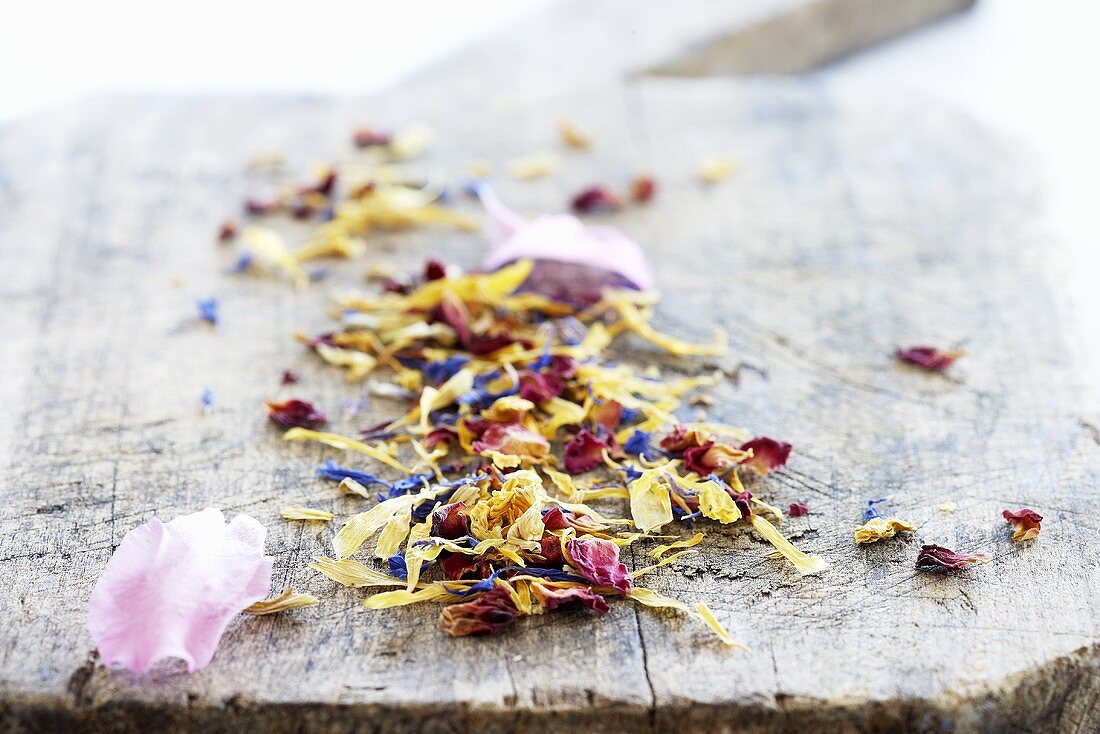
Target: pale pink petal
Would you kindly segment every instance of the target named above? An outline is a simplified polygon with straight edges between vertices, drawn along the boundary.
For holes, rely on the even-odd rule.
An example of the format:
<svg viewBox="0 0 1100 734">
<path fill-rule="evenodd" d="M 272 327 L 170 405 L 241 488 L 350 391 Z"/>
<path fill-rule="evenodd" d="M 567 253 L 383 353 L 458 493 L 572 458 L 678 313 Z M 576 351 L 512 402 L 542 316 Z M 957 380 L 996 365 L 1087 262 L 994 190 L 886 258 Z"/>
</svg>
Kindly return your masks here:
<svg viewBox="0 0 1100 734">
<path fill-rule="evenodd" d="M 536 267 L 525 285 L 548 295 L 589 299 L 604 287 L 617 286 L 648 290 L 654 286 L 654 276 L 652 267 L 638 243 L 619 230 L 608 226 L 587 226 L 570 214 L 542 215 L 528 222 L 505 206 L 488 186 L 481 186 L 478 191 L 490 219 L 490 233 L 494 244 L 482 263 L 485 269 L 494 270 L 514 261 L 525 259 L 535 260 Z"/>
<path fill-rule="evenodd" d="M 209 664 L 221 637 L 232 618 L 253 603 L 269 595 L 273 558 L 264 555 L 265 529 L 254 518 L 241 514 L 227 525 L 220 509 L 208 508 L 200 512 L 178 517 L 166 524 L 154 519 L 126 533 L 93 589 L 89 604 L 88 626 L 104 664 L 120 663 L 136 673 L 142 673 L 162 658 L 173 657 L 185 660 L 189 673 Z"/>
</svg>

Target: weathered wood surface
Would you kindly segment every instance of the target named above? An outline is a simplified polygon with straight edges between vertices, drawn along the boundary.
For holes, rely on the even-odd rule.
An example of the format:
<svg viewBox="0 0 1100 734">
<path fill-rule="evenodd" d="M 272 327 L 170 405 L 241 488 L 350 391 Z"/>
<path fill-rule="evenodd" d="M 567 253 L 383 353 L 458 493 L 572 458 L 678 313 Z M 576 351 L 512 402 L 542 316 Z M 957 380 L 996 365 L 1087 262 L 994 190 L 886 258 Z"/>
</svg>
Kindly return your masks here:
<svg viewBox="0 0 1100 734">
<path fill-rule="evenodd" d="M 1093 495 L 1100 469 L 1092 377 L 1074 354 L 1072 318 L 1058 301 L 1057 244 L 1046 237 L 1028 167 L 1011 147 L 953 113 L 878 99 L 836 99 L 812 85 L 677 81 L 597 90 L 525 109 L 456 117 L 451 108 L 326 99 L 106 99 L 11 125 L 0 134 L 0 396 L 8 419 L 0 424 L 0 473 L 7 510 L 0 519 L 0 570 L 10 586 L 0 605 L 0 723 L 12 731 L 229 731 L 547 731 L 566 724 L 588 731 L 1098 731 L 1097 527 Z M 755 653 L 728 652 L 695 624 L 620 603 L 601 621 L 572 612 L 527 620 L 512 633 L 492 640 L 446 639 L 435 629 L 436 607 L 368 612 L 360 598 L 305 568 L 329 544 L 332 529 L 282 522 L 279 507 L 304 503 L 348 515 L 357 505 L 314 477 L 314 466 L 339 452 L 283 443 L 265 420 L 260 401 L 285 394 L 277 378 L 289 366 L 305 376 L 292 393 L 315 399 L 331 413 L 357 390 L 304 353 L 289 334 L 326 325 L 322 288 L 299 294 L 280 282 L 225 277 L 232 256 L 211 242 L 219 221 L 264 184 L 243 165 L 253 153 L 280 150 L 301 168 L 342 151 L 353 123 L 398 124 L 413 116 L 436 125 L 438 144 L 416 169 L 457 176 L 475 158 L 498 161 L 556 145 L 554 122 L 569 117 L 596 137 L 596 151 L 571 154 L 559 175 L 532 183 L 499 182 L 503 197 L 524 211 L 558 210 L 580 186 L 651 170 L 663 185 L 657 202 L 607 218 L 640 238 L 658 266 L 663 327 L 702 339 L 716 321 L 729 331 L 732 345 L 711 417 L 784 437 L 797 446 L 789 467 L 753 488 L 775 504 L 806 501 L 815 513 L 787 525 L 796 542 L 834 564 L 823 576 L 799 579 L 742 529 L 711 527 L 701 553 L 652 576 L 650 586 L 672 595 L 705 600 Z M 171 667 L 143 679 L 97 666 L 84 622 L 90 586 L 124 533 L 153 516 L 167 518 L 210 505 L 254 515 L 269 528 L 277 588 L 289 584 L 324 600 L 318 607 L 272 618 L 242 618 L 231 626 L 211 666 L 190 677 Z M 474 265 L 485 236 L 434 230 L 376 237 L 369 260 L 413 267 L 430 254 Z M 866 499 L 884 495 L 919 526 L 915 537 L 855 548 L 850 533 Z M 969 354 L 947 378 L 895 366 L 892 347 L 908 342 L 964 343 Z M 917 574 L 912 565 L 922 541 L 991 554 L 993 563 L 950 578 Z M 1010 542 L 1000 509 L 1031 505 L 1047 518 L 1040 540 L 1021 546 Z M 723 151 L 736 157 L 740 172 L 723 184 L 705 188 L 694 177 L 698 158 Z M 223 324 L 215 331 L 194 321 L 194 297 L 222 298 Z M 337 428 L 350 431 L 389 413 L 380 403 Z M 364 263 L 335 264 L 337 282 L 359 284 Z M 208 385 L 217 396 L 214 414 L 201 416 L 198 394 Z M 690 370 L 641 349 L 634 356 Z M 952 516 L 935 510 L 946 499 L 960 507 Z"/>
</svg>

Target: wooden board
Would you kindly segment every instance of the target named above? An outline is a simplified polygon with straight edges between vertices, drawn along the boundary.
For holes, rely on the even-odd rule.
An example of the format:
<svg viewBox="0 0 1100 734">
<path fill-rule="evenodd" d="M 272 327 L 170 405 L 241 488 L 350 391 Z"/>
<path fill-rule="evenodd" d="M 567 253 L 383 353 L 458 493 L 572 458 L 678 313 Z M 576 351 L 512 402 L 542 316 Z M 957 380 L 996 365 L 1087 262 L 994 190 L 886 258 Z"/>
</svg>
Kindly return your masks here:
<svg viewBox="0 0 1100 734">
<path fill-rule="evenodd" d="M 230 731 L 546 731 L 568 725 L 591 731 L 882 731 L 1097 731 L 1097 530 L 1092 497 L 1100 465 L 1092 379 L 1073 353 L 1073 320 L 1058 301 L 1057 246 L 1044 232 L 1029 168 L 1009 145 L 957 115 L 928 106 L 877 99 L 836 99 L 815 85 L 697 81 L 601 89 L 525 109 L 456 117 L 443 102 L 413 110 L 375 100 L 152 98 L 102 100 L 11 125 L 0 136 L 0 395 L 8 418 L 0 424 L 0 469 L 7 508 L 0 521 L 0 568 L 11 587 L 0 607 L 0 723 L 12 731 Z M 356 505 L 313 476 L 315 466 L 340 452 L 284 443 L 264 419 L 261 400 L 288 394 L 277 382 L 285 367 L 305 375 L 295 390 L 333 412 L 357 390 L 304 353 L 289 334 L 326 325 L 322 289 L 299 293 L 278 282 L 223 276 L 233 257 L 211 241 L 220 220 L 264 184 L 243 165 L 252 154 L 279 149 L 301 168 L 344 150 L 353 123 L 396 125 L 413 116 L 436 125 L 439 144 L 414 168 L 459 177 L 472 159 L 496 161 L 555 146 L 554 122 L 571 118 L 599 141 L 595 152 L 569 154 L 560 175 L 531 183 L 500 181 L 500 194 L 524 212 L 561 209 L 571 193 L 594 180 L 620 184 L 638 170 L 652 171 L 663 186 L 656 203 L 608 218 L 640 239 L 658 267 L 663 328 L 702 339 L 719 322 L 732 339 L 711 417 L 791 440 L 796 448 L 788 468 L 753 488 L 773 503 L 807 502 L 815 513 L 786 527 L 797 543 L 834 564 L 822 577 L 798 578 L 743 529 L 711 527 L 701 553 L 652 576 L 651 586 L 667 594 L 705 600 L 754 651 L 751 657 L 720 647 L 697 624 L 618 603 L 604 620 L 570 613 L 531 619 L 497 640 L 449 639 L 435 630 L 435 607 L 368 612 L 360 599 L 305 568 L 329 544 L 332 530 L 281 522 L 279 507 L 308 503 L 346 516 Z M 189 677 L 170 667 L 144 679 L 98 667 L 83 623 L 91 585 L 124 533 L 153 516 L 167 518 L 210 505 L 254 515 L 269 528 L 278 588 L 289 583 L 324 600 L 318 607 L 274 618 L 242 618 L 231 626 L 211 666 Z M 377 237 L 367 261 L 414 267 L 431 254 L 473 266 L 486 245 L 484 235 L 434 230 Z M 919 527 L 915 537 L 856 548 L 850 534 L 867 499 L 885 495 Z M 917 574 L 912 565 L 922 541 L 991 554 L 993 563 L 953 577 Z M 948 377 L 919 373 L 892 362 L 895 344 L 964 344 L 969 354 Z M 1039 541 L 1014 545 L 999 511 L 1026 504 L 1047 517 Z M 706 188 L 694 177 L 697 160 L 712 152 L 734 155 L 739 173 L 724 184 Z M 220 296 L 224 322 L 216 331 L 194 321 L 194 298 Z M 335 264 L 337 282 L 359 284 L 365 263 Z M 337 427 L 348 432 L 387 414 L 379 404 Z M 202 416 L 198 397 L 205 386 L 217 395 L 214 414 Z M 632 357 L 695 370 L 640 349 Z M 956 515 L 936 511 L 947 499 L 958 503 Z"/>
</svg>

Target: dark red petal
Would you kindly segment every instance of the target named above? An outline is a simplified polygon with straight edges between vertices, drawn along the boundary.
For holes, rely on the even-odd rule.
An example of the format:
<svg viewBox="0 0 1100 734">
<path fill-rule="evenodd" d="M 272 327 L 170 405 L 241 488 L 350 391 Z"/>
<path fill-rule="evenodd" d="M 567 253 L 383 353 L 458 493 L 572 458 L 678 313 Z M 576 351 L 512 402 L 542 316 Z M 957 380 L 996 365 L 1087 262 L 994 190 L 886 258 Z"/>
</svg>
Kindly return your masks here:
<svg viewBox="0 0 1100 734">
<path fill-rule="evenodd" d="M 753 495 L 748 491 L 744 491 L 740 493 L 733 493 L 731 490 L 730 493 L 743 518 L 748 519 L 752 517 L 752 513 L 750 501 Z"/>
<path fill-rule="evenodd" d="M 949 367 L 962 355 L 962 351 L 942 352 L 935 347 L 921 346 L 898 348 L 895 353 L 896 358 L 900 361 L 917 366 L 928 371 L 944 371 Z"/>
<path fill-rule="evenodd" d="M 712 441 L 699 446 L 690 446 L 684 450 L 684 465 L 687 470 L 694 472 L 703 478 L 715 471 L 716 467 L 709 462 L 707 455 L 711 447 L 714 445 Z"/>
<path fill-rule="evenodd" d="M 539 540 L 541 548 L 539 552 L 540 560 L 536 562 L 529 560 L 533 565 L 546 566 L 558 568 L 565 564 L 565 559 L 562 552 L 560 539 L 556 536 L 551 534 L 546 534 Z"/>
<path fill-rule="evenodd" d="M 596 593 L 590 587 L 577 587 L 561 588 L 540 586 L 535 593 L 549 612 L 563 605 L 576 602 L 601 615 L 608 613 L 609 605 L 604 597 Z"/>
<path fill-rule="evenodd" d="M 509 627 L 517 621 L 519 613 L 508 591 L 497 588 L 479 596 L 471 601 L 447 606 L 441 614 L 439 625 L 441 630 L 453 636 L 481 635 L 496 634 Z"/>
<path fill-rule="evenodd" d="M 759 474 L 764 475 L 773 470 L 786 464 L 792 449 L 791 444 L 766 437 L 757 437 L 740 446 L 741 450 L 753 450 L 753 457 L 745 460 L 741 463 Z"/>
<path fill-rule="evenodd" d="M 431 430 L 425 437 L 424 441 L 424 445 L 429 451 L 441 444 L 449 445 L 453 440 L 457 439 L 457 432 L 453 427 L 447 426 L 441 426 Z"/>
<path fill-rule="evenodd" d="M 941 546 L 935 545 L 923 545 L 918 555 L 916 566 L 917 570 L 929 571 L 960 570 L 971 564 L 988 560 L 984 554 L 960 554 Z"/>
<path fill-rule="evenodd" d="M 581 474 L 592 470 L 603 462 L 602 452 L 609 448 L 608 444 L 587 429 L 582 429 L 564 448 L 564 467 L 566 472 L 570 474 Z"/>
<path fill-rule="evenodd" d="M 221 226 L 219 230 L 218 237 L 218 242 L 227 242 L 235 238 L 238 233 L 238 226 L 236 221 L 232 219 L 227 219 Z"/>
<path fill-rule="evenodd" d="M 808 506 L 802 503 L 791 503 L 789 507 L 788 514 L 791 517 L 799 517 L 809 515 L 809 510 Z"/>
<path fill-rule="evenodd" d="M 281 384 L 286 385 L 299 383 L 301 377 L 291 370 L 286 370 L 282 373 L 281 380 Z"/>
<path fill-rule="evenodd" d="M 431 536 L 452 540 L 469 535 L 470 523 L 466 505 L 463 501 L 437 507 L 432 513 L 432 523 Z"/>
<path fill-rule="evenodd" d="M 441 262 L 434 259 L 430 259 L 425 263 L 424 278 L 428 281 L 437 280 L 446 278 L 446 266 Z"/>
<path fill-rule="evenodd" d="M 601 186 L 594 186 L 584 190 L 573 198 L 572 203 L 573 210 L 579 213 L 590 213 L 614 211 L 620 207 L 621 203 L 617 195 L 605 187 Z"/>
<path fill-rule="evenodd" d="M 327 422 L 327 418 L 310 402 L 297 399 L 292 399 L 280 402 L 270 402 L 266 403 L 269 410 L 269 419 L 285 427 L 298 427 L 314 429 L 323 425 Z"/>
<path fill-rule="evenodd" d="M 519 396 L 535 403 L 541 403 L 560 396 L 564 388 L 564 382 L 556 377 L 525 370 L 519 374 L 520 387 Z"/>
</svg>

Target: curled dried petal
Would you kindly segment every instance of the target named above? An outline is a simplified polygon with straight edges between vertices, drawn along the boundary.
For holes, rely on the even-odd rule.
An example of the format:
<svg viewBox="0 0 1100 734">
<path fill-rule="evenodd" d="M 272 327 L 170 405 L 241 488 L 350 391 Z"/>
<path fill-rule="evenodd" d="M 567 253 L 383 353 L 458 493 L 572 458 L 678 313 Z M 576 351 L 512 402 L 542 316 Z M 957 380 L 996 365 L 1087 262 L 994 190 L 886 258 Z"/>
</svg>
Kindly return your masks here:
<svg viewBox="0 0 1100 734">
<path fill-rule="evenodd" d="M 1012 537 L 1014 541 L 1020 542 L 1032 539 L 1040 535 L 1042 516 L 1033 510 L 1027 508 L 1023 508 L 1015 512 L 1004 510 L 1002 515 L 1013 528 L 1014 532 Z"/>
<path fill-rule="evenodd" d="M 310 402 L 298 399 L 290 399 L 282 402 L 267 402 L 269 417 L 272 421 L 284 427 L 289 428 L 297 427 L 309 429 L 315 429 L 327 423 L 327 417 L 322 413 Z"/>
<path fill-rule="evenodd" d="M 893 537 L 899 532 L 912 532 L 916 529 L 913 523 L 894 517 L 885 518 L 877 517 L 869 520 L 862 525 L 855 528 L 854 533 L 854 539 L 857 544 L 870 544 L 885 538 Z"/>
<path fill-rule="evenodd" d="M 532 589 L 533 593 L 547 610 L 551 611 L 563 605 L 571 603 L 578 603 L 602 616 L 609 612 L 609 606 L 605 598 L 595 592 L 589 587 L 578 586 L 562 588 L 555 587 L 543 584 L 533 584 Z"/>
<path fill-rule="evenodd" d="M 482 594 L 471 601 L 447 606 L 442 612 L 438 625 L 443 632 L 455 637 L 471 635 L 494 635 L 516 623 L 519 612 L 508 591 L 500 588 L 496 588 L 491 591 Z"/>
<path fill-rule="evenodd" d="M 925 346 L 915 346 L 913 347 L 899 347 L 895 352 L 895 356 L 899 361 L 916 366 L 928 371 L 945 371 L 960 357 L 965 353 L 960 350 L 948 352 L 942 352 L 938 348 Z"/>
<path fill-rule="evenodd" d="M 791 503 L 789 507 L 788 514 L 791 517 L 801 517 L 809 514 L 809 509 L 807 505 L 803 503 Z"/>
<path fill-rule="evenodd" d="M 792 449 L 791 444 L 766 437 L 757 437 L 747 442 L 740 447 L 742 451 L 753 451 L 753 456 L 742 461 L 742 465 L 761 475 L 765 475 L 771 471 L 786 464 Z"/>
<path fill-rule="evenodd" d="M 588 472 L 600 465 L 603 460 L 603 452 L 609 448 L 608 443 L 587 429 L 583 429 L 564 447 L 564 467 L 566 472 L 570 474 L 579 474 Z"/>
<path fill-rule="evenodd" d="M 990 559 L 985 554 L 960 554 L 941 546 L 930 544 L 923 545 L 918 555 L 916 566 L 917 570 L 929 572 L 934 572 L 960 570 L 972 564 L 978 563 L 982 564 L 988 563 Z"/>
<path fill-rule="evenodd" d="M 579 570 L 579 575 L 591 582 L 596 586 L 609 586 L 624 595 L 631 590 L 631 577 L 626 567 L 619 559 L 619 547 L 609 540 L 587 536 L 571 539 L 566 542 L 566 551 L 569 557 L 570 565 Z"/>
</svg>

